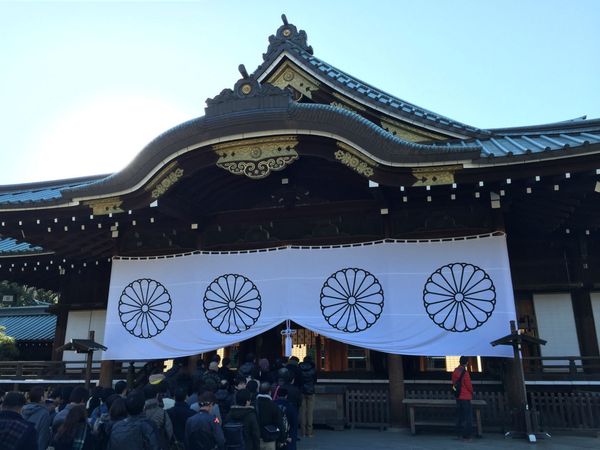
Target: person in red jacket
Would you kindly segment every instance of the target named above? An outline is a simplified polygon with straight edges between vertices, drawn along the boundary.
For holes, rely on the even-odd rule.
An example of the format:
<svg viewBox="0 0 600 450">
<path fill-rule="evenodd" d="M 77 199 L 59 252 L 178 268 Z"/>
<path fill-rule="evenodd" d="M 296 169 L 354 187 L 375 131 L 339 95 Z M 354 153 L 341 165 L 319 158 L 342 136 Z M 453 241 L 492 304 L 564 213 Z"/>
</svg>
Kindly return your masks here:
<svg viewBox="0 0 600 450">
<path fill-rule="evenodd" d="M 460 381 L 460 392 L 457 398 L 457 431 L 462 439 L 467 440 L 471 440 L 472 422 L 472 410 L 471 401 L 473 398 L 473 389 L 470 374 L 467 369 L 468 357 L 464 356 L 460 356 L 459 365 L 454 371 L 452 375 L 452 385 L 455 386 Z"/>
</svg>

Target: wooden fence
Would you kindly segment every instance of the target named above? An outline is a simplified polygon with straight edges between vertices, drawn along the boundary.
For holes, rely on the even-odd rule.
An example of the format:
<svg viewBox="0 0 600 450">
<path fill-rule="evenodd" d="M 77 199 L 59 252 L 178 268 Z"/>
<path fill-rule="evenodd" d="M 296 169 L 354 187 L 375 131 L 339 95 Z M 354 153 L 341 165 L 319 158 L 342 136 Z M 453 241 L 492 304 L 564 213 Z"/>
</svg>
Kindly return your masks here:
<svg viewBox="0 0 600 450">
<path fill-rule="evenodd" d="M 379 389 L 354 388 L 350 387 L 346 391 L 345 401 L 346 423 L 352 428 L 357 426 L 362 427 L 374 427 L 384 431 L 389 425 L 389 392 L 387 388 Z"/>
<path fill-rule="evenodd" d="M 545 430 L 562 429 L 600 429 L 600 393 L 596 392 L 578 393 L 538 392 L 529 392 L 531 409 L 538 412 L 541 427 Z"/>
</svg>

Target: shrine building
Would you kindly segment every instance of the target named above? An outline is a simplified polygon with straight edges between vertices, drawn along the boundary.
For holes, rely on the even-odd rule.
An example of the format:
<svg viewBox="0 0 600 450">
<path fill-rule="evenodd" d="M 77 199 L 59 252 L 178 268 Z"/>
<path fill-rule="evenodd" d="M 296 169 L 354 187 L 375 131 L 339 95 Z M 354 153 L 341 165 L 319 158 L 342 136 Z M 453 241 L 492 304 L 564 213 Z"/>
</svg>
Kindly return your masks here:
<svg viewBox="0 0 600 450">
<path fill-rule="evenodd" d="M 269 39 L 268 47 L 254 71 L 240 66 L 240 79 L 234 86 L 207 100 L 205 114 L 165 131 L 146 146 L 125 169 L 112 174 L 0 187 L 0 279 L 60 292 L 60 302 L 49 309 L 56 317 L 53 348 L 45 357 L 59 361 L 81 357 L 55 350 L 73 338 L 85 338 L 92 329 L 98 342 L 103 342 L 111 277 L 115 258 L 155 258 L 204 252 L 239 252 L 286 247 L 305 248 L 335 248 L 373 242 L 441 242 L 480 236 L 505 236 L 518 326 L 522 332 L 548 340 L 546 346 L 523 348 L 528 381 L 545 389 L 564 388 L 580 375 L 594 391 L 600 383 L 600 119 L 566 118 L 563 122 L 507 128 L 483 129 L 445 117 L 375 88 L 316 57 L 304 31 L 285 21 Z M 301 357 L 310 353 L 317 361 L 320 383 L 335 392 L 341 385 L 374 385 L 388 388 L 392 418 L 402 416 L 401 400 L 418 387 L 447 383 L 448 373 L 457 365 L 457 354 L 403 356 L 344 343 L 298 325 L 292 316 L 293 353 Z M 284 352 L 283 324 L 217 351 L 233 357 L 250 352 L 272 359 Z M 505 380 L 512 369 L 504 359 L 473 355 L 470 364 L 481 390 L 510 392 Z M 109 384 L 117 367 L 129 362 L 103 359 L 99 373 L 101 384 Z M 497 337 L 509 332 L 508 321 Z"/>
</svg>

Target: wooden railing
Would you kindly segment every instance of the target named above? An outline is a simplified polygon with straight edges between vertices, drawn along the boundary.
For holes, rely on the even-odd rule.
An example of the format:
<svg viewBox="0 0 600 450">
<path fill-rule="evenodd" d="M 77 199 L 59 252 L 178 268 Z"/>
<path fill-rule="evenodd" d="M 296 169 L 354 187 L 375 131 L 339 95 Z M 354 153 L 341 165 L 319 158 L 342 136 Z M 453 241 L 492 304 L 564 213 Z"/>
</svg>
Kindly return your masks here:
<svg viewBox="0 0 600 450">
<path fill-rule="evenodd" d="M 547 357 L 523 357 L 525 375 L 533 376 L 551 374 L 563 375 L 561 378 L 575 379 L 582 378 L 586 379 L 591 377 L 600 379 L 600 357 L 592 356 L 557 356 Z"/>
<path fill-rule="evenodd" d="M 83 379 L 85 375 L 85 361 L 0 361 L 0 382 L 3 380 L 34 380 L 38 379 L 51 380 L 72 380 Z M 128 364 L 116 364 L 114 375 L 115 378 L 127 378 Z M 92 376 L 95 377 L 99 376 L 99 369 L 101 361 L 93 361 L 92 370 Z"/>
</svg>

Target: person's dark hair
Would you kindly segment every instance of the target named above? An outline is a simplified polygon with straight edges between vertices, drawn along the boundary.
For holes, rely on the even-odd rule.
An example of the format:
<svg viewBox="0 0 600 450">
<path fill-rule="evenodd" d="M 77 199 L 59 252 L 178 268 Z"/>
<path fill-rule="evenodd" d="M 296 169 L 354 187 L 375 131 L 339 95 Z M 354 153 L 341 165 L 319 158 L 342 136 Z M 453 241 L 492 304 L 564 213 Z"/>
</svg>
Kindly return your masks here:
<svg viewBox="0 0 600 450">
<path fill-rule="evenodd" d="M 41 401 L 44 396 L 44 388 L 40 386 L 36 386 L 31 388 L 29 392 L 29 401 L 32 403 L 37 403 L 41 402 Z"/>
<path fill-rule="evenodd" d="M 17 409 L 21 408 L 25 405 L 26 401 L 25 397 L 21 392 L 12 391 L 5 394 L 2 405 L 2 409 Z"/>
<path fill-rule="evenodd" d="M 198 404 L 201 406 L 207 406 L 207 405 L 216 403 L 217 401 L 215 394 L 212 392 L 208 391 L 203 393 L 198 397 Z"/>
<path fill-rule="evenodd" d="M 175 391 L 174 400 L 177 402 L 182 402 L 186 400 L 187 394 L 187 389 L 184 387 L 177 387 Z"/>
<path fill-rule="evenodd" d="M 271 388 L 271 384 L 268 382 L 262 382 L 260 385 L 259 392 L 260 394 L 265 395 L 270 394 Z"/>
<path fill-rule="evenodd" d="M 56 400 L 57 398 L 61 398 L 61 388 L 59 387 L 55 387 L 50 390 L 48 397 L 48 398 Z"/>
<path fill-rule="evenodd" d="M 69 402 L 70 397 L 75 387 L 67 385 L 61 388 L 61 392 L 60 397 L 61 399 L 61 403 L 65 404 Z"/>
<path fill-rule="evenodd" d="M 127 395 L 126 402 L 126 408 L 129 415 L 134 416 L 141 414 L 143 410 L 145 402 L 144 395 L 138 391 L 135 391 Z"/>
<path fill-rule="evenodd" d="M 108 410 L 110 410 L 111 407 L 114 402 L 117 398 L 121 398 L 118 394 L 114 393 L 108 397 L 104 402 Z"/>
<path fill-rule="evenodd" d="M 285 383 L 286 382 L 290 382 L 291 381 L 291 377 L 290 370 L 284 367 L 284 368 L 279 369 L 277 372 L 278 379 L 283 379 Z"/>
<path fill-rule="evenodd" d="M 204 385 L 204 391 L 208 391 L 215 392 L 218 390 L 218 386 L 217 382 L 213 379 L 206 379 Z"/>
<path fill-rule="evenodd" d="M 115 393 L 114 389 L 110 388 L 103 388 L 101 393 L 100 396 L 101 400 L 105 403 L 107 399 L 111 396 L 115 394 Z"/>
<path fill-rule="evenodd" d="M 153 385 L 149 384 L 143 387 L 143 394 L 146 400 L 152 399 L 156 397 L 158 393 L 158 389 Z"/>
<path fill-rule="evenodd" d="M 236 405 L 241 406 L 246 406 L 246 403 L 250 401 L 251 399 L 251 392 L 246 389 L 240 389 L 235 395 L 235 401 Z"/>
<path fill-rule="evenodd" d="M 163 379 L 159 384 L 155 385 L 158 393 L 163 394 L 165 397 L 169 390 L 169 387 L 167 382 L 166 379 Z"/>
<path fill-rule="evenodd" d="M 246 387 L 247 390 L 251 393 L 255 395 L 257 393 L 258 387 L 258 383 L 256 380 L 252 379 L 253 380 L 248 381 Z"/>
<path fill-rule="evenodd" d="M 219 363 L 221 360 L 221 358 L 219 354 L 215 354 L 211 359 L 211 362 L 215 362 Z"/>
<path fill-rule="evenodd" d="M 126 418 L 128 413 L 128 411 L 125 398 L 124 400 L 120 395 L 116 395 L 110 407 L 109 406 L 109 411 L 110 419 L 114 421 Z M 108 400 L 107 403 L 108 406 Z M 143 404 L 142 407 L 143 410 Z"/>
<path fill-rule="evenodd" d="M 224 357 L 221 363 L 222 367 L 226 367 L 230 365 L 231 363 L 231 359 L 228 357 Z"/>
<path fill-rule="evenodd" d="M 310 355 L 306 355 L 303 360 L 303 362 L 305 362 L 312 363 L 313 361 L 312 357 Z"/>
<path fill-rule="evenodd" d="M 84 387 L 82 386 L 78 386 L 74 388 L 69 397 L 69 402 L 72 403 L 81 404 L 79 403 L 84 403 L 88 400 L 89 394 L 88 390 Z"/>
<path fill-rule="evenodd" d="M 114 387 L 115 392 L 119 395 L 122 395 L 127 388 L 127 382 L 123 380 L 121 380 L 117 382 Z"/>
<path fill-rule="evenodd" d="M 85 407 L 82 405 L 76 405 L 70 409 L 62 425 L 58 428 L 55 440 L 60 443 L 65 443 L 72 442 L 74 439 L 81 426 L 85 426 L 87 416 Z"/>
<path fill-rule="evenodd" d="M 291 356 L 288 361 L 288 362 L 296 364 L 299 362 L 299 358 L 295 356 Z"/>
<path fill-rule="evenodd" d="M 459 364 L 462 365 L 464 365 L 468 363 L 469 359 L 467 356 L 461 356 L 459 360 Z"/>
</svg>

